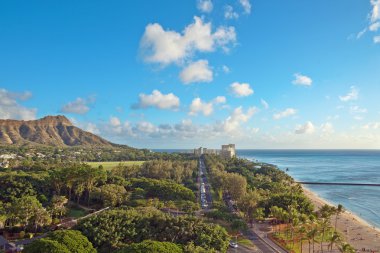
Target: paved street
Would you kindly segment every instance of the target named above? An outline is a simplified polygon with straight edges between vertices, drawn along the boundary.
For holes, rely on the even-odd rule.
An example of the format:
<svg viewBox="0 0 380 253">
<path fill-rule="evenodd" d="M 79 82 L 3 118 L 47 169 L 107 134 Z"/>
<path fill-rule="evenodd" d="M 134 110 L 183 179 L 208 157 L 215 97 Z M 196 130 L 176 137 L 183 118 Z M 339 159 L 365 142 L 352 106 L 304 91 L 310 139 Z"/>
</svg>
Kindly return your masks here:
<svg viewBox="0 0 380 253">
<path fill-rule="evenodd" d="M 201 194 L 201 203 L 202 209 L 203 209 L 207 210 L 211 208 L 212 201 L 212 197 L 210 191 L 210 186 L 208 180 L 206 176 L 206 168 L 203 159 L 199 159 L 199 165 L 200 183 L 200 188 L 201 188 L 203 182 L 204 188 L 205 186 L 205 191 L 204 196 L 206 197 L 202 197 L 202 193 Z M 208 205 L 206 206 L 202 204 L 202 198 L 204 202 Z M 202 192 L 202 190 L 200 189 L 200 192 Z"/>
</svg>

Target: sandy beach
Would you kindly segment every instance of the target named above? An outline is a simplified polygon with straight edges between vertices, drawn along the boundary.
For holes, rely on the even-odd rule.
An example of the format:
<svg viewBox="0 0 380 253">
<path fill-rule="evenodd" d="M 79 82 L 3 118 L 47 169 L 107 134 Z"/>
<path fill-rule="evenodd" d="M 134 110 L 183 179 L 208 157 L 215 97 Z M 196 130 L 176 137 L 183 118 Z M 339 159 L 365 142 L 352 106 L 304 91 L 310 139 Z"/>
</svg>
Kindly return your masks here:
<svg viewBox="0 0 380 253">
<path fill-rule="evenodd" d="M 380 252 L 380 230 L 375 228 L 356 215 L 351 213 L 347 209 L 344 213 L 339 216 L 337 225 L 337 229 L 345 237 L 346 241 L 356 248 L 360 252 L 371 252 L 371 250 L 376 252 Z M 308 189 L 303 187 L 305 193 L 311 200 L 317 209 L 318 208 L 325 204 L 333 205 L 316 194 Z M 336 223 L 335 222 L 335 216 L 332 217 L 332 224 Z M 361 250 L 364 248 L 367 250 L 365 251 Z"/>
</svg>

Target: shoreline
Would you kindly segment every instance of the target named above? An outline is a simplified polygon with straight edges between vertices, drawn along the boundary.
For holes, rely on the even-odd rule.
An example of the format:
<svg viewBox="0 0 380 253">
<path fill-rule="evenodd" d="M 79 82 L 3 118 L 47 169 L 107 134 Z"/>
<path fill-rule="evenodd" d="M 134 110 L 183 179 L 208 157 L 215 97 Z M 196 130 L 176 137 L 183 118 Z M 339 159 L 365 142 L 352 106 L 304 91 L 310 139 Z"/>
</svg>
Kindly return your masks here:
<svg viewBox="0 0 380 253">
<path fill-rule="evenodd" d="M 366 221 L 357 215 L 349 211 L 346 210 L 339 216 L 337 224 L 337 229 L 344 237 L 346 241 L 360 251 L 362 248 L 371 249 L 376 251 L 380 251 L 380 229 L 370 224 Z M 304 193 L 311 201 L 314 205 L 316 209 L 325 204 L 336 206 L 336 205 L 326 200 L 308 188 L 304 186 L 302 186 Z M 335 222 L 335 216 L 332 216 L 332 226 Z"/>
</svg>

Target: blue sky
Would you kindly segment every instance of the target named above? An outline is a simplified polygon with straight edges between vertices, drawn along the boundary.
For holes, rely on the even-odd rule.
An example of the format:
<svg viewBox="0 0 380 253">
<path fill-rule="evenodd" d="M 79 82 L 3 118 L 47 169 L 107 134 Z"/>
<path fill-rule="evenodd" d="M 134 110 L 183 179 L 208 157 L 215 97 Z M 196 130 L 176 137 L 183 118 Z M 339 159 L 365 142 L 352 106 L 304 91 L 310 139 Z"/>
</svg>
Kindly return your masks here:
<svg viewBox="0 0 380 253">
<path fill-rule="evenodd" d="M 233 142 L 240 148 L 380 148 L 380 11 L 380 1 L 368 0 L 276 1 L 242 0 L 220 1 L 211 0 L 161 1 L 1 1 L 0 6 L 0 118 L 31 120 L 48 115 L 64 114 L 76 125 L 113 141 L 137 147 L 158 148 L 191 148 L 195 146 L 218 147 L 221 143 Z"/>
</svg>

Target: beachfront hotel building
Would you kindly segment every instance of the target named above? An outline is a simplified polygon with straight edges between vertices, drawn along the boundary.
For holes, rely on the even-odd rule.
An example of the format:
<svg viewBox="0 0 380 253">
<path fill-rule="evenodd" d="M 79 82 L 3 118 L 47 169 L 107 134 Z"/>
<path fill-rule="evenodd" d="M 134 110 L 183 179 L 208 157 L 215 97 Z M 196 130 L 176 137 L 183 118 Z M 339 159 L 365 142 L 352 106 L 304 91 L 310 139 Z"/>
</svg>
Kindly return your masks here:
<svg viewBox="0 0 380 253">
<path fill-rule="evenodd" d="M 221 150 L 204 148 L 201 147 L 197 148 L 194 149 L 193 152 L 195 156 L 200 156 L 203 154 L 208 154 L 219 155 L 223 158 L 228 159 L 230 159 L 236 155 L 235 146 L 235 144 L 226 144 L 228 145 L 223 145 L 221 146 Z"/>
<path fill-rule="evenodd" d="M 230 159 L 234 157 L 235 156 L 236 156 L 235 144 L 229 144 L 225 145 L 222 145 L 222 148 L 220 153 L 221 157 L 225 158 L 226 159 Z"/>
<path fill-rule="evenodd" d="M 194 155 L 197 156 L 201 156 L 203 154 L 212 154 L 217 155 L 221 152 L 220 151 L 216 149 L 211 149 L 205 148 L 199 147 L 201 148 L 195 148 L 194 151 Z"/>
</svg>

